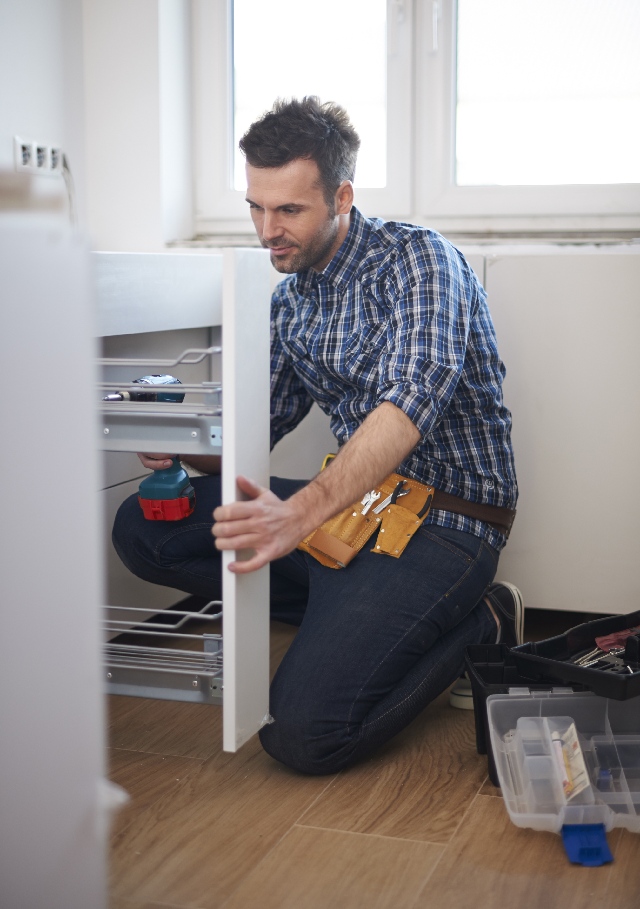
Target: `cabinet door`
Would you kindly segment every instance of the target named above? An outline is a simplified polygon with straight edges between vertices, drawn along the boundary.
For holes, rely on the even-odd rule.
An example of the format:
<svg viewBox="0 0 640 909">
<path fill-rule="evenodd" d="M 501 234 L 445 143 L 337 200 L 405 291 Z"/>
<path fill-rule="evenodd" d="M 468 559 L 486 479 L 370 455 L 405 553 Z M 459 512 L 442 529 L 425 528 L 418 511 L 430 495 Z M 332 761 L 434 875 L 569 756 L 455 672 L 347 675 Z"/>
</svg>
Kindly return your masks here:
<svg viewBox="0 0 640 909">
<path fill-rule="evenodd" d="M 225 250 L 224 267 L 222 353 L 223 416 L 222 473 L 223 502 L 239 500 L 236 477 L 243 474 L 266 488 L 269 483 L 269 418 L 270 410 L 269 381 L 270 267 L 268 255 L 264 250 Z M 225 552 L 223 556 L 223 627 L 224 643 L 223 748 L 233 752 L 256 732 L 268 718 L 269 604 L 269 566 L 248 574 L 234 574 L 227 569 L 230 562 L 248 557 L 246 553 Z"/>
</svg>

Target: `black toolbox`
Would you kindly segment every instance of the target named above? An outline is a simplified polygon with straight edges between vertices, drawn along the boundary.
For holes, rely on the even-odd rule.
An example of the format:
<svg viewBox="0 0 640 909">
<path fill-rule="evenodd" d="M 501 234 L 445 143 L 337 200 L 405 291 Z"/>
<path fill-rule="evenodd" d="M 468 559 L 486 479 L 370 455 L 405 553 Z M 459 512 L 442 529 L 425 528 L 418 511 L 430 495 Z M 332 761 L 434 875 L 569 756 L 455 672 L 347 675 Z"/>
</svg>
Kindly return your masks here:
<svg viewBox="0 0 640 909">
<path fill-rule="evenodd" d="M 629 636 L 625 641 L 624 654 L 619 655 L 621 666 L 617 669 L 613 667 L 607 670 L 577 665 L 572 660 L 595 647 L 595 639 L 632 628 L 640 628 L 640 611 L 627 614 L 602 618 L 575 626 L 563 634 L 539 642 L 527 643 L 511 649 L 519 674 L 536 682 L 552 676 L 569 684 L 579 684 L 603 697 L 619 700 L 640 696 L 640 632 Z"/>
</svg>

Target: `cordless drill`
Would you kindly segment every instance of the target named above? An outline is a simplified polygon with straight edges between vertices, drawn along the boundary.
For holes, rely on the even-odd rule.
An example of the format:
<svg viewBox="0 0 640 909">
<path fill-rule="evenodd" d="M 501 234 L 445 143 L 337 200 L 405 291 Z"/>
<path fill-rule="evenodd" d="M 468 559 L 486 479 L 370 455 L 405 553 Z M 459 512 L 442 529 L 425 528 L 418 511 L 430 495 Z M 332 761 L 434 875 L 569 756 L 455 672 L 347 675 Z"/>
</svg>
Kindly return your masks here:
<svg viewBox="0 0 640 909">
<path fill-rule="evenodd" d="M 140 483 L 138 497 L 145 519 L 171 521 L 180 520 L 192 513 L 195 507 L 195 492 L 188 475 L 175 456 L 169 468 L 155 471 Z M 153 391 L 144 391 L 130 390 L 108 395 L 102 400 L 109 401 L 125 401 L 182 402 L 185 394 L 159 390 Z M 169 375 L 148 375 L 134 380 L 131 384 L 147 386 L 165 386 L 181 384 L 179 379 Z"/>
</svg>

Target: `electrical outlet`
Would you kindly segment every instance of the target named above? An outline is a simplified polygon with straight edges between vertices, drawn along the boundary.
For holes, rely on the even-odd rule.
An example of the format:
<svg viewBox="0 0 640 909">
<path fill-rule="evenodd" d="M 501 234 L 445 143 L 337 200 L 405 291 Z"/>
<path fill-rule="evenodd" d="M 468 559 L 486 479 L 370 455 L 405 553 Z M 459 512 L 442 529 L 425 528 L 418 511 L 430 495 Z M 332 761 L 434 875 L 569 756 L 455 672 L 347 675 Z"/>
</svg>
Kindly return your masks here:
<svg viewBox="0 0 640 909">
<path fill-rule="evenodd" d="M 58 176 L 62 174 L 63 168 L 63 151 L 58 147 L 14 136 L 14 149 L 15 167 L 17 171 L 46 176 Z"/>
</svg>

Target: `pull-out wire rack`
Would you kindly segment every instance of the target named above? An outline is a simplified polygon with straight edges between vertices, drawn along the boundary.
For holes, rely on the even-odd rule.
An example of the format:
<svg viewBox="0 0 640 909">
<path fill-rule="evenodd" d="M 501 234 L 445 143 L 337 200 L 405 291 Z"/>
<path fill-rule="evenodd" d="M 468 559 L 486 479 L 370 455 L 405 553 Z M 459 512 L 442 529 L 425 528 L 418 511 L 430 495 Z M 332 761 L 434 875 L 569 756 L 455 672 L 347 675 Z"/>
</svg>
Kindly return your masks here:
<svg viewBox="0 0 640 909">
<path fill-rule="evenodd" d="M 194 383 L 182 383 L 176 386 L 144 386 L 111 380 L 99 382 L 101 423 L 99 445 L 106 451 L 178 451 L 183 455 L 206 454 L 220 454 L 222 441 L 222 386 L 220 382 L 207 381 Z M 191 366 L 202 362 L 205 358 L 222 353 L 222 347 L 188 348 L 175 359 L 147 359 L 105 358 L 97 360 L 101 367 L 130 367 L 143 371 L 153 367 L 168 369 L 177 366 Z M 186 396 L 184 401 L 148 401 L 124 400 L 115 402 L 101 400 L 110 392 L 124 392 L 137 395 L 155 391 L 178 391 Z"/>
<path fill-rule="evenodd" d="M 272 273 L 268 253 L 261 249 L 227 248 L 220 252 L 171 250 L 168 254 L 96 253 L 100 304 L 99 336 L 105 339 L 100 390 L 93 388 L 100 419 L 95 431 L 98 447 L 107 452 L 164 452 L 190 456 L 219 455 L 222 501 L 230 503 L 242 499 L 236 477 L 247 476 L 263 487 L 269 486 L 270 390 L 270 308 Z M 149 608 L 148 612 L 108 610 L 106 668 L 108 691 L 215 703 L 222 688 L 222 642 L 216 622 L 199 615 L 185 616 L 182 627 L 153 628 L 172 612 L 200 607 L 205 600 L 186 600 L 177 606 L 161 607 L 174 596 L 166 591 L 157 596 L 120 574 L 119 565 L 109 577 L 112 604 Z M 233 560 L 246 558 L 246 552 L 221 551 L 221 589 L 210 592 L 223 600 L 224 652 L 223 749 L 233 753 L 269 720 L 269 566 L 245 574 L 228 570 Z M 141 473 L 133 456 L 105 458 L 109 513 L 135 488 Z M 175 375 L 185 384 L 150 386 L 134 380 L 152 374 Z M 147 391 L 157 391 L 156 399 L 130 400 Z M 105 395 L 126 390 L 120 400 L 102 401 Z M 161 400 L 168 394 L 185 392 L 184 400 Z M 175 358 L 176 344 L 182 344 L 184 352 Z"/>
<path fill-rule="evenodd" d="M 204 629 L 222 618 L 222 602 L 213 600 L 198 610 L 169 608 L 159 615 L 158 608 L 106 606 L 103 627 L 106 640 L 104 660 L 108 693 L 212 704 L 222 704 L 222 634 Z M 175 451 L 184 454 L 220 455 L 222 450 L 222 386 L 220 382 L 208 381 L 152 386 L 109 380 L 99 382 L 101 424 L 99 446 L 108 451 Z M 154 359 L 102 358 L 97 363 L 104 368 L 129 369 L 140 374 L 154 368 L 169 370 L 177 366 L 192 366 L 223 352 L 221 347 L 188 348 L 174 359 Z M 153 395 L 159 392 L 184 395 L 184 401 L 128 400 L 129 396 Z M 114 392 L 125 393 L 121 401 L 104 401 L 104 396 Z"/>
<path fill-rule="evenodd" d="M 221 618 L 222 601 L 211 601 L 198 610 L 168 610 L 161 616 L 157 616 L 157 609 L 109 606 L 105 608 L 104 630 L 111 634 L 117 631 L 118 637 L 105 645 L 104 658 L 108 693 L 212 704 L 222 704 L 222 635 L 218 633 L 190 630 L 194 624 L 213 623 Z M 141 623 L 131 627 L 136 615 Z M 130 643 L 137 637 L 141 638 L 141 643 Z"/>
</svg>

